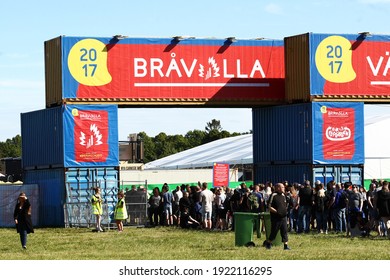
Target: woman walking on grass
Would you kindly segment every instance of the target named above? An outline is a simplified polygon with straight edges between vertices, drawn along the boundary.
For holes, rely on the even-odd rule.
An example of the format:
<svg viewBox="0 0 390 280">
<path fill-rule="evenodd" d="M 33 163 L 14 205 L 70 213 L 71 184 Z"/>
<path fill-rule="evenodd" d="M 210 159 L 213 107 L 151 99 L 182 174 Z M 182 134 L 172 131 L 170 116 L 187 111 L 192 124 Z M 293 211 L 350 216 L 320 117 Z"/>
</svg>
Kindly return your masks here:
<svg viewBox="0 0 390 280">
<path fill-rule="evenodd" d="M 23 249 L 27 249 L 26 244 L 27 246 L 27 235 L 30 233 L 34 233 L 31 216 L 31 205 L 24 192 L 21 192 L 18 198 L 17 203 L 14 210 L 14 219 L 16 226 L 17 232 L 19 233 L 20 237 L 21 244 L 23 248 Z"/>
</svg>

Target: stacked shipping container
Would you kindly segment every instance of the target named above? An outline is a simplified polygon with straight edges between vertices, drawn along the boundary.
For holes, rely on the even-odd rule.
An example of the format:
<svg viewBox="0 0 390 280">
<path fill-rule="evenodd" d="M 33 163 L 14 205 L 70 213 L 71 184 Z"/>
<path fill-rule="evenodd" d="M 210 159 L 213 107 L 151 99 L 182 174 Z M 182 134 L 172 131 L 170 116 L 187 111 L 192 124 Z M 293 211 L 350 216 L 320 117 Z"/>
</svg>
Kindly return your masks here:
<svg viewBox="0 0 390 280">
<path fill-rule="evenodd" d="M 382 101 L 390 96 L 384 86 L 388 83 L 385 76 L 382 81 L 377 74 L 384 69 L 381 56 L 385 53 L 390 41 L 388 36 L 369 35 L 365 34 L 351 35 L 316 34 L 309 33 L 284 38 L 285 53 L 286 101 L 292 105 L 253 109 L 254 157 L 254 177 L 257 182 L 286 180 L 300 183 L 304 180 L 327 182 L 333 180 L 340 182 L 351 181 L 363 186 L 364 146 L 364 121 L 362 101 Z"/>
<path fill-rule="evenodd" d="M 285 180 L 301 183 L 305 180 L 315 181 L 319 180 L 325 183 L 331 180 L 342 181 L 353 181 L 361 185 L 363 172 L 364 156 L 364 132 L 363 103 L 329 102 L 306 103 L 253 109 L 253 139 L 255 182 L 262 182 L 268 181 L 277 182 Z"/>
<path fill-rule="evenodd" d="M 21 114 L 22 140 L 22 166 L 24 170 L 24 182 L 28 184 L 38 184 L 40 195 L 40 226 L 65 226 L 65 214 L 68 209 L 63 210 L 66 203 L 87 203 L 92 194 L 92 187 L 100 185 L 105 195 L 105 201 L 108 205 L 108 209 L 112 212 L 118 186 L 119 155 L 118 148 L 117 105 L 64 105 L 56 107 Z"/>
</svg>

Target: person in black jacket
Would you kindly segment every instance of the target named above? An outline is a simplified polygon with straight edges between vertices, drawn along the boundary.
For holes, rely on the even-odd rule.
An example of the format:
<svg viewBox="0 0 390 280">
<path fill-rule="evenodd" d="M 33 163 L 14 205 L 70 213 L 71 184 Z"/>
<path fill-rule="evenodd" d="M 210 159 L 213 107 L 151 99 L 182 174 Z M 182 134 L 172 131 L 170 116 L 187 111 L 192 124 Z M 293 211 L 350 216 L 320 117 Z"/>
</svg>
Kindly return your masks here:
<svg viewBox="0 0 390 280">
<path fill-rule="evenodd" d="M 278 183 L 276 186 L 275 192 L 271 194 L 269 201 L 269 206 L 271 222 L 271 231 L 268 239 L 264 242 L 264 246 L 269 250 L 272 246 L 272 242 L 276 237 L 279 230 L 282 237 L 282 241 L 284 244 L 284 250 L 290 250 L 290 247 L 288 245 L 287 212 L 288 205 L 285 194 L 285 187 L 282 183 Z"/>
<path fill-rule="evenodd" d="M 31 205 L 24 192 L 21 192 L 18 198 L 17 203 L 15 207 L 14 214 L 14 220 L 16 225 L 16 229 L 20 236 L 21 246 L 22 244 L 23 249 L 27 249 L 26 244 L 27 246 L 27 235 L 30 233 L 34 233 L 31 216 Z"/>
<path fill-rule="evenodd" d="M 381 190 L 377 192 L 376 199 L 376 205 L 379 216 L 385 227 L 385 234 L 387 230 L 387 236 L 389 236 L 390 234 L 390 196 L 389 183 L 388 181 L 384 181 Z"/>
</svg>

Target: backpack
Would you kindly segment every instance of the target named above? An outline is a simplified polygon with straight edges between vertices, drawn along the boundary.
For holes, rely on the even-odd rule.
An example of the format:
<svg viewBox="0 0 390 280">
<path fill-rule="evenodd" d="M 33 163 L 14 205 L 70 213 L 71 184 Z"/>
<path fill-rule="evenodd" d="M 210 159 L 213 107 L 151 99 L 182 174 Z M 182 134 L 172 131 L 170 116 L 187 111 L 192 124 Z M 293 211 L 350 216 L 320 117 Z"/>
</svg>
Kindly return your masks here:
<svg viewBox="0 0 390 280">
<path fill-rule="evenodd" d="M 250 209 L 253 213 L 253 211 L 257 212 L 259 209 L 259 205 L 258 198 L 255 194 L 251 193 L 248 197 Z"/>
</svg>

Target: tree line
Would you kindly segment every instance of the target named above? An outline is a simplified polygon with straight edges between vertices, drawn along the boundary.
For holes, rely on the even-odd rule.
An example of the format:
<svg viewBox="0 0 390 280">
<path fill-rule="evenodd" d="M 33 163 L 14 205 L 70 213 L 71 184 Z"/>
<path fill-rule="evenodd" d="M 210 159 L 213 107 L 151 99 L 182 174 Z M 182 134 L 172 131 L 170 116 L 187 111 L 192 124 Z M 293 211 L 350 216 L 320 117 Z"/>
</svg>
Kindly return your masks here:
<svg viewBox="0 0 390 280">
<path fill-rule="evenodd" d="M 150 137 L 144 132 L 139 132 L 138 135 L 144 144 L 144 162 L 146 163 L 161 158 L 192 148 L 220 139 L 244 134 L 248 134 L 252 132 L 239 133 L 235 132 L 231 133 L 223 129 L 219 120 L 214 119 L 207 123 L 204 130 L 193 130 L 189 131 L 184 135 L 168 135 L 163 132 L 160 133 L 154 137 Z M 5 142 L 0 142 L 0 158 L 14 157 L 21 157 L 22 138 L 19 134 L 11 139 L 7 139 Z"/>
</svg>

